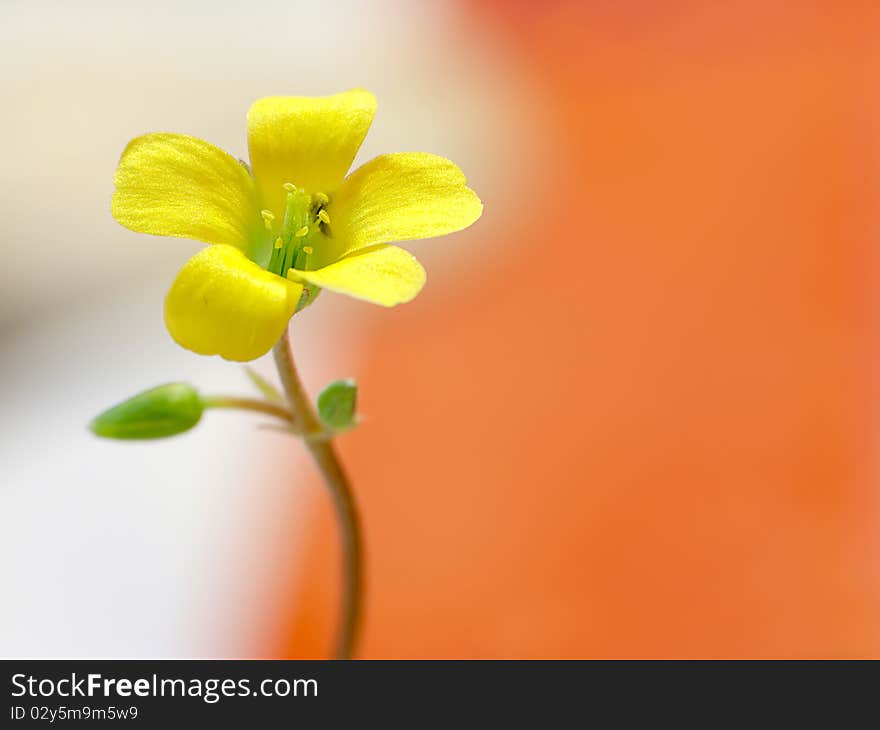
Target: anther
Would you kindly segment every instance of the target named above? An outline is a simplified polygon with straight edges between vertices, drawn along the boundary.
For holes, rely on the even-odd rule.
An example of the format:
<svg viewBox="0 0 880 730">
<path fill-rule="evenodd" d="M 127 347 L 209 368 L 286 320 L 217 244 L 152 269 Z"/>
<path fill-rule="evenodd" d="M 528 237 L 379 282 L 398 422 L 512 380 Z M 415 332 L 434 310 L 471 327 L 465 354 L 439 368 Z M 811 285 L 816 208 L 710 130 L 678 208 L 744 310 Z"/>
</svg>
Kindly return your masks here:
<svg viewBox="0 0 880 730">
<path fill-rule="evenodd" d="M 296 186 L 289 182 L 283 183 L 283 187 L 287 192 L 291 193 L 295 193 L 298 191 L 297 190 Z"/>
<path fill-rule="evenodd" d="M 299 229 L 295 232 L 295 237 L 304 237 L 308 235 L 309 231 L 309 227 L 308 226 L 304 226 Z"/>
<path fill-rule="evenodd" d="M 283 241 L 281 237 L 277 237 L 274 243 L 274 247 L 275 249 L 279 249 L 283 246 Z"/>
<path fill-rule="evenodd" d="M 274 215 L 271 211 L 267 210 L 261 210 L 261 215 L 264 221 L 264 225 L 268 230 L 272 230 L 272 224 L 275 219 Z"/>
<path fill-rule="evenodd" d="M 307 254 L 305 255 L 310 255 L 314 253 L 314 251 L 313 247 L 309 246 L 304 246 L 302 249 L 303 253 Z"/>
<path fill-rule="evenodd" d="M 318 203 L 318 204 L 322 206 L 326 205 L 330 202 L 328 196 L 323 193 L 319 192 L 315 194 L 315 199 Z"/>
<path fill-rule="evenodd" d="M 322 209 L 318 213 L 317 217 L 324 223 L 328 225 L 330 224 L 330 217 L 326 210 Z"/>
</svg>

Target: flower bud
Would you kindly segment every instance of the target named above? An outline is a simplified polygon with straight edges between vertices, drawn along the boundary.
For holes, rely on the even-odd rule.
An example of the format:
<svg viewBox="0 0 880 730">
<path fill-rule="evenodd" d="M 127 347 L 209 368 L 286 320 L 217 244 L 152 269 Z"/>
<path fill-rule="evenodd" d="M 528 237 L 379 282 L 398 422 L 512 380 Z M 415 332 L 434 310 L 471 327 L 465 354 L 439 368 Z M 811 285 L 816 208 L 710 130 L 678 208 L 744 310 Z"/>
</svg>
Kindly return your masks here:
<svg viewBox="0 0 880 730">
<path fill-rule="evenodd" d="M 193 387 L 185 383 L 170 383 L 142 392 L 100 414 L 90 424 L 91 431 L 100 437 L 120 439 L 148 439 L 166 437 L 187 431 L 199 422 L 204 408 L 201 397 Z"/>
<path fill-rule="evenodd" d="M 318 396 L 317 401 L 318 414 L 322 422 L 327 426 L 336 431 L 345 430 L 354 426 L 356 422 L 355 416 L 357 392 L 357 383 L 353 380 L 337 380 L 326 386 Z"/>
</svg>

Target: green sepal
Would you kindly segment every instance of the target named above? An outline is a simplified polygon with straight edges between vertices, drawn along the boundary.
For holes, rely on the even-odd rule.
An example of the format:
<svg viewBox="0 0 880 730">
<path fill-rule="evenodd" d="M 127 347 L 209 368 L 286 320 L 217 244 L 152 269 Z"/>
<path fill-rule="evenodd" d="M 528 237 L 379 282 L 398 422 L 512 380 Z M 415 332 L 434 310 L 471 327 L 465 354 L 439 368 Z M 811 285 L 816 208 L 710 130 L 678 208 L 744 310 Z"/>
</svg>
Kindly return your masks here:
<svg viewBox="0 0 880 730">
<path fill-rule="evenodd" d="M 90 423 L 91 431 L 101 437 L 119 439 L 152 439 L 172 436 L 189 430 L 199 422 L 204 408 L 202 399 L 193 387 L 185 383 L 170 383 L 142 392 L 103 412 Z"/>
<path fill-rule="evenodd" d="M 345 430 L 353 427 L 356 423 L 356 417 L 357 383 L 349 378 L 335 381 L 327 385 L 320 393 L 317 398 L 318 415 L 324 424 L 335 431 Z"/>
<path fill-rule="evenodd" d="M 297 313 L 313 303 L 320 293 L 321 293 L 322 289 L 314 285 L 306 283 L 303 283 L 303 290 L 295 313 Z"/>
</svg>

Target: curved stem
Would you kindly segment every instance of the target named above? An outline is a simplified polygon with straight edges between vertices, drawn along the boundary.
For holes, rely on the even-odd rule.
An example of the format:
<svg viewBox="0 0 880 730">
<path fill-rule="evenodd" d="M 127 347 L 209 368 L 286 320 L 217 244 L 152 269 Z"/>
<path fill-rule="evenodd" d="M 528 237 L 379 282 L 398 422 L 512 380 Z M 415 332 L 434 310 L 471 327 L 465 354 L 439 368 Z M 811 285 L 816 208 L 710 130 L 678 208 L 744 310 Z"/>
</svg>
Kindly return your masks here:
<svg viewBox="0 0 880 730">
<path fill-rule="evenodd" d="M 362 600 L 362 539 L 359 517 L 351 486 L 331 440 L 323 437 L 324 429 L 304 389 L 294 363 L 288 335 L 286 331 L 272 350 L 283 387 L 292 412 L 292 424 L 301 434 L 331 493 L 339 522 L 344 564 L 343 600 L 339 631 L 336 639 L 335 658 L 348 659 L 352 657 L 355 647 Z"/>
<path fill-rule="evenodd" d="M 274 416 L 283 420 L 288 423 L 292 422 L 291 412 L 282 406 L 266 401 L 255 399 L 238 397 L 222 396 L 202 396 L 202 403 L 205 408 L 232 408 L 250 410 Z"/>
</svg>

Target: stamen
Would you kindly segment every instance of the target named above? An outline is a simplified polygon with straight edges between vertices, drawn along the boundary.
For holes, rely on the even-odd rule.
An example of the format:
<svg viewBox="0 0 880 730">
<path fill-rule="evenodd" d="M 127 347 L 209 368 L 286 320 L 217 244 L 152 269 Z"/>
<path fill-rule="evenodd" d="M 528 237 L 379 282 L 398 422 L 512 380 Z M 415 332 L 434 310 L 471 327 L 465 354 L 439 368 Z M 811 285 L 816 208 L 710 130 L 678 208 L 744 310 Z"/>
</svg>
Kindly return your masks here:
<svg viewBox="0 0 880 730">
<path fill-rule="evenodd" d="M 272 230 L 272 223 L 274 222 L 275 218 L 274 214 L 268 210 L 261 210 L 261 215 L 264 221 L 264 224 L 267 230 Z"/>
<path fill-rule="evenodd" d="M 321 207 L 330 203 L 330 197 L 323 193 L 312 194 L 290 182 L 283 182 L 282 186 L 285 192 L 286 200 L 284 216 L 278 231 L 270 228 L 274 249 L 268 265 L 268 271 L 284 276 L 290 270 L 308 270 L 309 259 L 315 254 L 316 246 L 313 237 L 329 236 L 330 215 Z M 275 219 L 264 216 L 264 220 L 271 222 Z"/>
</svg>

